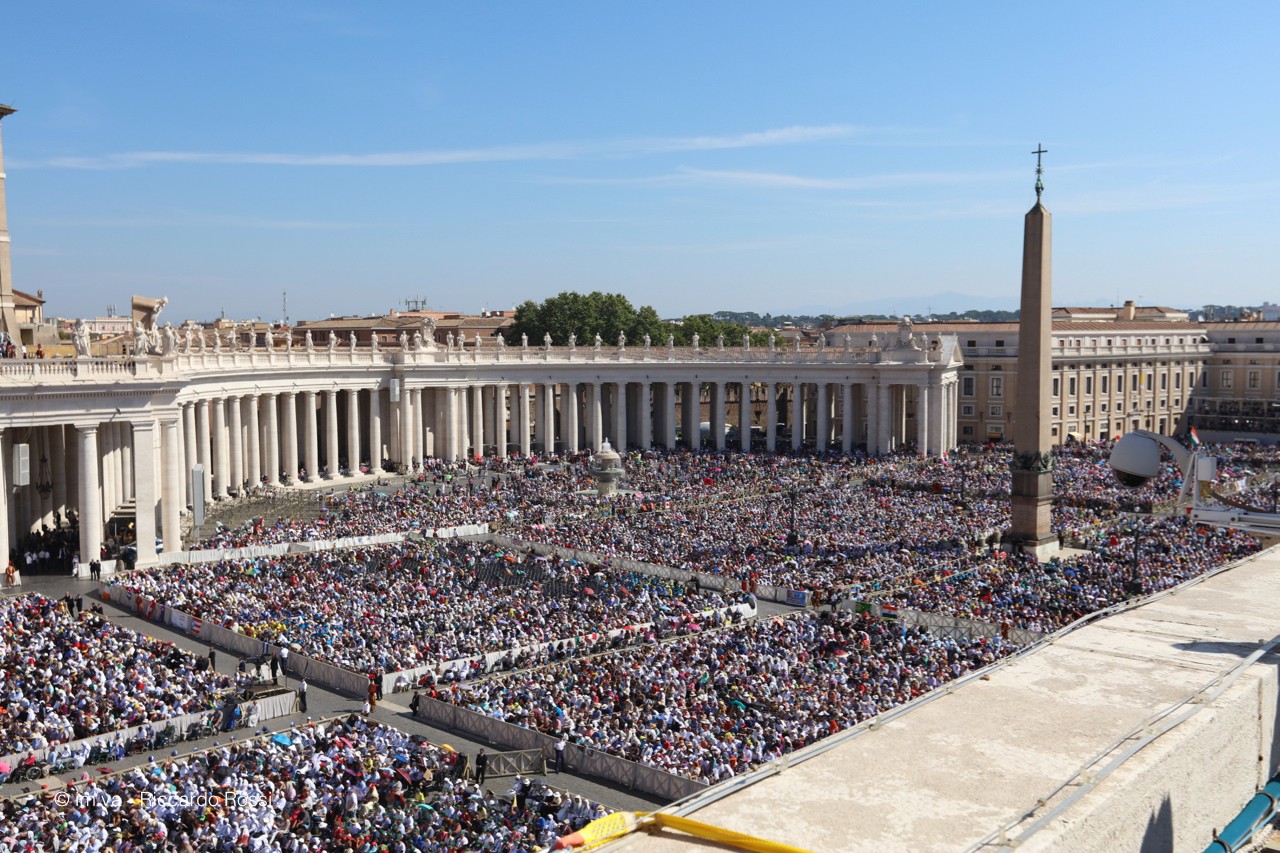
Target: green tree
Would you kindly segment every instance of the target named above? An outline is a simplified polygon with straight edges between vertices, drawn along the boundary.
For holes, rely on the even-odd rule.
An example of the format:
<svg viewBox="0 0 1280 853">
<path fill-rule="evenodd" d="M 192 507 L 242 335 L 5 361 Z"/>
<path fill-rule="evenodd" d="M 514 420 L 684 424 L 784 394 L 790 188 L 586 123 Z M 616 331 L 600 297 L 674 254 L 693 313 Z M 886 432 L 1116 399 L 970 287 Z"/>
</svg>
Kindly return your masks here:
<svg viewBox="0 0 1280 853">
<path fill-rule="evenodd" d="M 636 309 L 622 294 L 607 294 L 596 291 L 585 295 L 575 292 L 563 292 L 540 303 L 526 301 L 517 307 L 511 335 L 515 340 L 525 333 L 532 344 L 539 345 L 548 333 L 556 346 L 566 345 L 572 333 L 580 346 L 590 344 L 598 333 L 606 345 L 616 345 L 620 333 L 624 333 L 631 344 L 638 344 L 647 332 L 656 339 L 664 334 L 664 325 L 653 308 L 646 306 Z"/>
<path fill-rule="evenodd" d="M 715 346 L 718 337 L 723 334 L 725 347 L 741 347 L 743 334 L 748 334 L 748 327 L 741 323 L 722 320 L 707 314 L 688 315 L 678 324 L 672 324 L 670 332 L 674 335 L 676 345 L 689 346 L 695 333 L 699 336 L 699 344 L 703 347 Z M 753 333 L 750 338 L 753 346 L 767 345 L 768 333 Z"/>
</svg>

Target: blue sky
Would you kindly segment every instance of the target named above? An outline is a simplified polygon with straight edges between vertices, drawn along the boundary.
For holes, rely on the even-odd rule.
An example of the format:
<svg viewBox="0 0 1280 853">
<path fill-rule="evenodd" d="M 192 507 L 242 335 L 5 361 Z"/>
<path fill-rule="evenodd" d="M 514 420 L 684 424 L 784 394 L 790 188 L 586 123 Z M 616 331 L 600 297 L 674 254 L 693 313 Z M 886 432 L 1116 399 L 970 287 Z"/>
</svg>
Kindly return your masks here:
<svg viewBox="0 0 1280 853">
<path fill-rule="evenodd" d="M 1054 303 L 1111 305 L 1117 298 L 1180 306 L 1277 301 L 1277 157 L 1280 3 L 903 4 L 704 2 L 589 3 L 33 2 L 7 4 L 0 62 L 0 101 L 20 109 L 2 123 L 15 287 L 46 292 L 49 314 L 91 317 L 138 294 L 169 296 L 171 318 L 278 317 L 286 290 L 291 318 L 382 312 L 418 296 L 440 311 L 504 308 L 566 290 L 618 291 L 669 316 L 722 309 L 788 312 L 879 310 L 1015 306 L 1024 214 L 1034 201 L 1034 147 L 1046 146 L 1046 205 L 1054 215 Z"/>
</svg>

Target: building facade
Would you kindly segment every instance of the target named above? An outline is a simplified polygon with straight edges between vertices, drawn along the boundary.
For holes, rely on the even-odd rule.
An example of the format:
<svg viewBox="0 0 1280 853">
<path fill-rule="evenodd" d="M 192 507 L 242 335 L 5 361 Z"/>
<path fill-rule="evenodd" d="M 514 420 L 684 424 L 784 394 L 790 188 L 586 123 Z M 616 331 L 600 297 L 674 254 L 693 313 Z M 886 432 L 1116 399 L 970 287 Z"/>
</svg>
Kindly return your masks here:
<svg viewBox="0 0 1280 853">
<path fill-rule="evenodd" d="M 82 558 L 99 554 L 108 522 L 125 509 L 136 516 L 136 542 L 162 540 L 164 552 L 181 551 L 180 515 L 199 500 L 218 500 L 256 483 L 287 484 L 318 477 L 337 480 L 364 462 L 408 467 L 427 457 L 454 459 L 599 449 L 607 438 L 615 448 L 700 446 L 704 412 L 710 420 L 709 444 L 724 449 L 736 429 L 737 447 L 752 447 L 755 399 L 764 397 L 760 449 L 799 448 L 807 442 L 848 452 L 859 446 L 883 453 L 912 443 L 935 456 L 954 447 L 961 355 L 956 337 L 912 335 L 908 329 L 884 344 L 803 349 L 632 347 L 509 347 L 497 341 L 464 348 L 417 343 L 391 348 L 340 344 L 336 334 L 322 347 L 248 339 L 189 336 L 164 355 L 0 360 L 0 555 L 27 534 L 77 514 Z M 139 546 L 138 566 L 155 563 L 155 549 Z"/>
</svg>

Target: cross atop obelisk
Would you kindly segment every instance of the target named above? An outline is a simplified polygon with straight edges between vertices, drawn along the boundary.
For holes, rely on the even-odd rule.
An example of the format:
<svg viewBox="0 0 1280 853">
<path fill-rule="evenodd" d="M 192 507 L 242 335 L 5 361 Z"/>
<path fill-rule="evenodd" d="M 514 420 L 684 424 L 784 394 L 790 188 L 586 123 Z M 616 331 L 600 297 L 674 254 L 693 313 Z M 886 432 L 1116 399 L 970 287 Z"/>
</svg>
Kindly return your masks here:
<svg viewBox="0 0 1280 853">
<path fill-rule="evenodd" d="M 1050 432 L 1052 326 L 1051 315 L 1051 216 L 1041 203 L 1043 188 L 1042 155 L 1048 152 L 1040 145 L 1032 153 L 1037 156 L 1036 179 L 1036 203 L 1025 216 L 1017 375 L 1017 401 L 1014 417 L 1014 457 L 1010 464 L 1012 476 L 1011 538 L 1040 553 L 1051 549 L 1057 541 L 1052 532 L 1050 514 L 1053 490 L 1052 438 Z"/>
<path fill-rule="evenodd" d="M 0 332 L 7 333 L 17 345 L 20 339 L 16 315 L 12 281 L 10 251 L 10 240 L 7 228 L 7 219 L 5 195 L 5 183 L 3 163 L 3 147 L 0 143 Z M 15 112 L 13 108 L 0 104 L 0 120 Z"/>
<path fill-rule="evenodd" d="M 1042 144 L 1038 144 L 1037 150 L 1031 152 L 1037 156 L 1036 177 L 1035 189 L 1037 200 L 1038 202 L 1044 190 L 1043 180 L 1042 155 L 1049 152 L 1043 148 Z"/>
</svg>

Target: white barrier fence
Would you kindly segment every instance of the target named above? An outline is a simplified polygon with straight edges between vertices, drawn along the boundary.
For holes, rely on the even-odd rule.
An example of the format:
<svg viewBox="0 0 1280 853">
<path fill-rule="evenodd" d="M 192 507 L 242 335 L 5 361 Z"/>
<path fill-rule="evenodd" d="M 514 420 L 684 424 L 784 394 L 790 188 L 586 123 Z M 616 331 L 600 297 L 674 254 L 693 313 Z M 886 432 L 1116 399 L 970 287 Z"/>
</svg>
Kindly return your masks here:
<svg viewBox="0 0 1280 853">
<path fill-rule="evenodd" d="M 159 565 L 166 565 L 180 563 L 193 564 L 231 560 L 253 559 L 262 557 L 281 556 L 291 553 L 306 553 L 327 550 L 362 547 L 400 542 L 408 538 L 453 538 L 482 535 L 489 531 L 489 524 L 484 523 L 433 528 L 423 528 L 402 532 L 340 538 L 331 540 L 291 542 L 236 548 L 195 549 L 167 552 L 158 555 Z"/>
<path fill-rule="evenodd" d="M 244 718 L 248 718 L 248 708 L 256 703 L 258 707 L 258 719 L 262 721 L 290 715 L 294 711 L 296 697 L 293 690 L 272 696 L 253 699 L 238 703 Z M 175 728 L 177 740 L 181 740 L 190 725 L 201 722 L 213 708 L 149 723 L 157 733 L 161 733 L 171 725 Z M 99 734 L 66 743 L 67 747 L 74 750 L 83 746 L 91 746 L 100 740 L 113 741 L 119 736 L 127 743 L 148 725 L 144 723 L 112 732 Z M 64 745 L 58 744 L 48 747 L 0 757 L 0 761 L 9 765 L 15 773 L 32 754 L 37 761 L 49 761 L 51 756 Z"/>
<path fill-rule="evenodd" d="M 673 801 L 706 789 L 707 784 L 571 743 L 565 750 L 566 765 L 576 773 L 605 779 L 620 785 Z M 545 757 L 553 755 L 555 738 L 536 731 L 489 717 L 468 709 L 423 696 L 415 716 L 436 726 L 465 733 L 485 742 L 498 744 L 508 749 L 541 751 Z"/>
<path fill-rule="evenodd" d="M 907 627 L 924 627 L 934 634 L 948 638 L 967 642 L 979 637 L 1002 638 L 1023 647 L 1037 643 L 1049 634 L 1032 630 L 918 610 L 886 608 L 879 602 L 872 602 L 867 605 L 868 612 L 877 617 L 895 619 Z M 856 610 L 863 603 L 851 600 L 840 602 L 836 607 L 843 610 Z"/>
<path fill-rule="evenodd" d="M 403 690 L 412 689 L 418 678 L 430 672 L 442 673 L 453 669 L 462 668 L 465 672 L 475 661 L 482 661 L 483 673 L 491 672 L 495 664 L 507 657 L 527 653 L 535 653 L 556 645 L 568 643 L 577 646 L 585 642 L 591 642 L 598 638 L 598 634 L 594 633 L 557 639 L 453 660 L 436 664 L 429 664 L 388 674 L 384 678 L 384 692 L 392 692 L 398 679 L 405 676 L 409 684 Z M 742 603 L 723 608 L 715 608 L 702 611 L 703 616 L 715 613 L 726 615 L 737 612 L 745 619 L 755 618 L 758 609 L 747 603 Z M 652 621 L 609 630 L 605 635 L 612 639 L 629 632 L 643 634 L 653 627 Z"/>
<path fill-rule="evenodd" d="M 204 620 L 140 594 L 129 595 L 122 590 L 114 590 L 106 583 L 98 585 L 100 598 L 131 610 L 145 619 L 174 627 L 207 643 L 225 649 L 245 658 L 273 655 L 279 658 L 280 646 Z M 369 675 L 334 665 L 291 651 L 288 656 L 286 674 L 328 687 L 350 696 L 365 697 L 368 693 Z M 581 643 L 589 635 L 579 635 L 516 648 L 434 663 L 382 674 L 382 689 L 385 694 L 393 692 L 397 681 L 404 677 L 411 685 L 424 674 L 467 666 L 474 661 L 483 658 L 486 671 L 507 655 L 523 651 L 536 651 L 563 642 Z M 745 618 L 754 618 L 757 609 L 744 603 L 720 609 L 721 613 L 738 612 Z M 615 637 L 628 630 L 643 632 L 651 627 L 652 622 L 610 630 L 608 637 Z"/>
<path fill-rule="evenodd" d="M 580 550 L 538 541 L 524 540 L 497 534 L 490 534 L 485 540 L 503 548 L 530 550 L 543 555 L 554 555 L 587 563 L 596 563 L 619 569 L 660 577 L 696 582 L 700 588 L 730 593 L 744 591 L 752 591 L 756 598 L 805 607 L 810 601 L 810 592 L 803 590 L 794 590 L 768 585 L 759 585 L 755 590 L 749 590 L 743 579 L 727 576 L 702 573 L 594 552 Z"/>
</svg>

